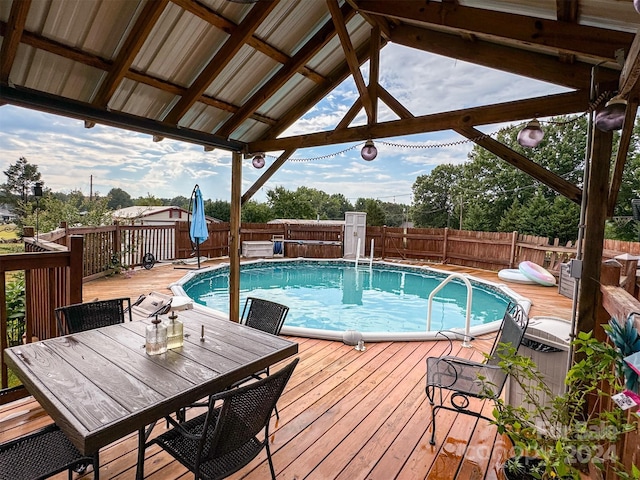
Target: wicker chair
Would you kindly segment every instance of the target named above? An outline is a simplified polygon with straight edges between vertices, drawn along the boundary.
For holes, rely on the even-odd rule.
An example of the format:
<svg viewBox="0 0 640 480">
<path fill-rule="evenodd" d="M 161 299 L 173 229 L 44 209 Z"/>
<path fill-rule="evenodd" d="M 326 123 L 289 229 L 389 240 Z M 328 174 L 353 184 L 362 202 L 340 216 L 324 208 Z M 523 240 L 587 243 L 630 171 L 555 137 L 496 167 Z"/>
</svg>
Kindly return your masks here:
<svg viewBox="0 0 640 480">
<path fill-rule="evenodd" d="M 132 320 L 131 307 L 129 298 L 115 298 L 117 299 L 102 300 L 91 302 L 70 305 L 57 308 L 55 312 L 58 328 L 61 335 L 69 334 L 106 326 L 125 322 L 125 316 L 128 315 L 129 322 Z"/>
<path fill-rule="evenodd" d="M 279 335 L 289 310 L 287 306 L 267 300 L 253 297 L 247 297 L 239 323 L 274 335 Z M 270 374 L 268 366 L 266 369 L 256 372 L 249 377 L 235 383 L 233 387 L 241 385 L 252 379 L 259 379 Z M 275 412 L 278 419 L 279 413 L 276 407 Z"/>
<path fill-rule="evenodd" d="M 476 362 L 466 359 L 449 355 L 452 349 L 451 332 L 439 332 L 449 340 L 449 349 L 445 356 L 427 358 L 426 392 L 432 409 L 432 433 L 430 441 L 431 445 L 435 445 L 436 421 L 436 414 L 439 409 L 444 409 L 477 417 L 492 420 L 478 412 L 468 409 L 470 403 L 469 396 L 478 398 L 487 396 L 479 377 L 484 376 L 485 381 L 494 385 L 495 395 L 500 395 L 506 381 L 507 376 L 498 365 L 500 360 L 499 355 L 503 344 L 509 344 L 516 349 L 520 346 L 526 329 L 528 325 L 528 317 L 519 305 L 510 302 L 505 313 L 498 333 L 496 337 L 490 354 L 484 363 Z M 451 391 L 449 398 L 450 406 L 444 404 L 442 389 Z"/>
<path fill-rule="evenodd" d="M 87 465 L 92 464 L 94 468 L 94 478 L 98 478 L 97 474 L 99 469 L 98 454 L 93 457 L 83 456 L 64 434 L 57 425 L 53 424 L 28 435 L 0 444 L 0 480 L 37 480 L 47 478 L 65 470 L 69 470 L 69 479 L 72 479 L 72 471 L 83 472 Z"/>
<path fill-rule="evenodd" d="M 291 363 L 274 374 L 248 385 L 210 396 L 207 403 L 192 406 L 208 406 L 207 412 L 184 422 L 178 422 L 169 416 L 165 418 L 175 427 L 145 444 L 145 448 L 154 444 L 158 444 L 187 468 L 194 473 L 196 479 L 212 480 L 224 478 L 242 468 L 257 456 L 265 448 L 272 478 L 276 478 L 269 446 L 269 423 L 273 410 L 299 360 L 295 358 Z M 221 406 L 216 406 L 216 401 L 222 401 Z"/>
</svg>

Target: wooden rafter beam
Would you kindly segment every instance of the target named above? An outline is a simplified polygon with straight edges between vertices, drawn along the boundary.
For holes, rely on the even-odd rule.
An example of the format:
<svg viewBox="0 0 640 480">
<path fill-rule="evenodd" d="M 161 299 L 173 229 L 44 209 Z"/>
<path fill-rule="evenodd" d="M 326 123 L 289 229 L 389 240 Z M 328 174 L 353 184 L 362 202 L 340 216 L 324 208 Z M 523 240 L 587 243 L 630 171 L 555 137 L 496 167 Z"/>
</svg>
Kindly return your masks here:
<svg viewBox="0 0 640 480">
<path fill-rule="evenodd" d="M 348 127 L 355 118 L 360 110 L 362 109 L 362 102 L 359 96 L 354 102 L 347 112 L 336 126 L 336 130 L 345 129 Z"/>
<path fill-rule="evenodd" d="M 576 23 L 578 19 L 579 5 L 578 0 L 556 0 L 557 20 L 563 22 Z"/>
<path fill-rule="evenodd" d="M 627 53 L 624 65 L 620 76 L 619 85 L 619 94 L 625 98 L 633 92 L 637 93 L 640 92 L 640 29 L 636 34 L 629 50 Z"/>
<path fill-rule="evenodd" d="M 370 97 L 359 67 L 360 63 L 346 27 L 346 23 L 338 4 L 337 0 L 326 0 L 334 24 L 344 53 L 345 59 L 348 65 L 355 84 L 362 101 L 363 106 L 367 114 L 369 120 L 372 116 L 372 106 Z"/>
<path fill-rule="evenodd" d="M 0 82 L 7 82 L 9 79 L 10 72 L 14 62 L 24 29 L 29 9 L 31 5 L 31 0 L 17 1 L 12 3 L 7 26 L 3 34 L 3 38 L 2 47 L 0 51 Z"/>
<path fill-rule="evenodd" d="M 503 144 L 472 127 L 461 127 L 453 129 L 458 133 L 471 140 L 505 161 L 557 192 L 579 205 L 582 197 L 582 190 L 566 180 L 541 166 Z"/>
<path fill-rule="evenodd" d="M 403 0 L 399 2 L 392 2 L 385 0 L 361 0 L 356 3 L 360 11 L 408 21 L 415 25 L 417 21 L 424 23 L 425 28 L 429 28 L 429 24 L 438 26 L 440 30 L 447 30 L 451 32 L 465 32 L 472 35 L 499 39 L 524 46 L 533 45 L 590 57 L 597 61 L 607 60 L 615 63 L 615 51 L 622 48 L 626 50 L 633 40 L 633 34 L 618 31 L 572 23 L 567 19 L 557 21 L 452 4 L 437 2 L 427 2 L 423 0 Z M 566 3 L 567 14 L 571 15 L 576 0 L 558 0 L 558 6 L 564 10 Z"/>
<path fill-rule="evenodd" d="M 234 31 L 201 72 L 186 92 L 175 105 L 165 118 L 165 122 L 177 125 L 179 121 L 204 93 L 211 83 L 216 79 L 219 74 L 233 58 L 263 21 L 276 6 L 280 0 L 272 0 L 267 2 L 259 2 L 254 5 L 242 22 Z"/>
<path fill-rule="evenodd" d="M 92 102 L 96 107 L 101 108 L 106 106 L 132 64 L 136 56 L 142 47 L 165 8 L 170 0 L 158 0 L 151 2 L 147 2 L 129 33 L 123 45 L 120 49 L 106 77 L 103 81 L 97 94 Z"/>
<path fill-rule="evenodd" d="M 588 108 L 589 98 L 587 90 L 567 93 L 465 109 L 379 123 L 375 125 L 354 127 L 342 130 L 337 130 L 252 142 L 248 146 L 250 151 L 262 151 L 266 152 L 284 150 L 295 147 L 300 148 L 313 147 L 365 140 L 371 138 L 385 138 L 452 129 L 462 127 L 493 124 L 525 120 L 535 117 L 543 117 L 568 114 L 584 111 Z"/>
<path fill-rule="evenodd" d="M 236 29 L 238 25 L 212 10 L 204 4 L 190 0 L 170 0 L 175 4 L 187 11 L 225 32 L 229 35 Z M 259 51 L 279 63 L 284 65 L 290 61 L 290 57 L 286 54 L 254 35 L 247 39 L 246 44 Z M 306 66 L 301 66 L 299 73 L 315 83 L 324 84 L 326 80 L 323 76 L 310 68 Z"/>
<path fill-rule="evenodd" d="M 401 118 L 414 118 L 415 116 L 403 105 L 383 87 L 379 85 L 378 90 L 380 99 L 397 115 Z"/>
<path fill-rule="evenodd" d="M 292 108 L 282 115 L 276 124 L 263 134 L 261 140 L 269 140 L 277 137 L 299 119 L 306 112 L 320 101 L 349 76 L 350 70 L 345 62 L 334 69 L 327 77 L 327 82 L 323 85 L 319 85 L 313 89 L 305 96 Z M 368 58 L 370 51 L 368 42 L 359 48 L 357 52 L 358 62 L 362 65 Z"/>
<path fill-rule="evenodd" d="M 392 41 L 399 44 L 479 65 L 575 89 L 588 89 L 590 85 L 590 79 L 592 65 L 585 63 L 566 64 L 549 55 L 528 51 L 517 48 L 477 40 L 473 41 L 466 40 L 457 35 L 433 31 L 412 26 L 399 26 L 393 30 Z M 602 81 L 617 81 L 619 72 L 603 67 L 599 68 Z"/>
<path fill-rule="evenodd" d="M 271 166 L 267 169 L 245 193 L 241 199 L 241 204 L 244 204 L 251 199 L 256 192 L 266 183 L 293 154 L 297 150 L 293 148 L 282 153 Z"/>
<path fill-rule="evenodd" d="M 623 127 L 620 137 L 617 154 L 610 182 L 608 195 L 607 216 L 612 217 L 614 213 L 619 191 L 622 183 L 622 179 L 625 165 L 633 132 L 635 119 L 638 109 L 638 97 L 628 100 Z"/>
<path fill-rule="evenodd" d="M 369 125 L 377 124 L 378 112 L 378 90 L 379 82 L 380 60 L 380 29 L 378 26 L 374 26 L 371 30 L 370 54 L 369 65 L 369 82 L 368 89 L 371 102 L 371 115 L 369 118 Z"/>
<path fill-rule="evenodd" d="M 82 64 L 108 72 L 111 68 L 112 62 L 101 57 L 69 47 L 58 42 L 53 41 L 31 32 L 25 31 L 22 37 L 22 43 L 31 47 L 45 51 Z M 129 68 L 124 76 L 129 79 L 178 96 L 184 95 L 187 89 L 181 86 Z M 229 103 L 209 96 L 204 95 L 197 100 L 205 104 L 234 114 L 239 108 Z M 253 114 L 250 118 L 268 125 L 274 125 L 276 121 L 263 115 Z M 8 28 L 6 23 L 0 21 L 0 36 L 4 36 Z M 326 78 L 321 84 L 326 84 Z"/>
<path fill-rule="evenodd" d="M 236 113 L 232 116 L 218 129 L 217 134 L 223 136 L 228 137 L 252 114 L 266 101 L 282 87 L 292 77 L 320 50 L 335 36 L 336 32 L 333 22 L 329 19 L 298 51 L 295 55 L 288 60 L 280 70 L 239 108 Z M 347 20 L 354 16 L 355 12 L 350 5 L 345 4 L 342 9 L 343 16 Z"/>
</svg>

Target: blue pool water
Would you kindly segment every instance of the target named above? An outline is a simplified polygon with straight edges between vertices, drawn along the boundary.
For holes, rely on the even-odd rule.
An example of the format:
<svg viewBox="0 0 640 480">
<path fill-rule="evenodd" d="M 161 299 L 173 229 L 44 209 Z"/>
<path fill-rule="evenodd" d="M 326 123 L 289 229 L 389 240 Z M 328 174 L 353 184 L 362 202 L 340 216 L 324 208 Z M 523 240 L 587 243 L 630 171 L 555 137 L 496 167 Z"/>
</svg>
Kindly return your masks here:
<svg viewBox="0 0 640 480">
<path fill-rule="evenodd" d="M 316 261 L 302 261 L 262 262 L 242 265 L 240 277 L 240 304 L 242 309 L 247 296 L 264 298 L 287 305 L 290 309 L 284 326 L 344 332 L 353 329 L 363 332 L 425 332 L 429 294 L 448 274 L 420 267 L 406 267 L 389 264 L 374 264 L 372 269 L 363 265 L 356 268 L 352 262 Z M 228 314 L 229 308 L 228 282 L 229 278 L 228 266 L 193 275 L 181 285 L 186 294 L 200 304 Z M 432 330 L 465 328 L 467 289 L 462 281 L 454 279 L 435 295 L 432 310 Z M 501 319 L 511 298 L 498 287 L 470 279 L 473 286 L 471 325 L 483 325 Z"/>
</svg>

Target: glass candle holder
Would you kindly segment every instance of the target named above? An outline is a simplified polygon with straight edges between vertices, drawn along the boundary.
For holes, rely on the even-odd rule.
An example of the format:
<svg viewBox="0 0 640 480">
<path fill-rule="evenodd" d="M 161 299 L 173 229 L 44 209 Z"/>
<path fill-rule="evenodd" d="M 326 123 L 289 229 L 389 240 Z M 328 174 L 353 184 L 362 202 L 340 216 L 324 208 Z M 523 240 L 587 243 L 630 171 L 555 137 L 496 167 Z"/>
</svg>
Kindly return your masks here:
<svg viewBox="0 0 640 480">
<path fill-rule="evenodd" d="M 167 319 L 165 325 L 167 329 L 167 349 L 179 348 L 183 346 L 184 339 L 183 328 L 183 323 L 178 319 L 178 315 L 175 311 L 171 311 L 171 313 Z"/>
<path fill-rule="evenodd" d="M 167 348 L 167 327 L 163 325 L 157 315 L 156 316 L 151 325 L 147 326 L 146 331 L 146 338 L 145 347 L 147 355 L 158 355 L 166 352 Z"/>
</svg>

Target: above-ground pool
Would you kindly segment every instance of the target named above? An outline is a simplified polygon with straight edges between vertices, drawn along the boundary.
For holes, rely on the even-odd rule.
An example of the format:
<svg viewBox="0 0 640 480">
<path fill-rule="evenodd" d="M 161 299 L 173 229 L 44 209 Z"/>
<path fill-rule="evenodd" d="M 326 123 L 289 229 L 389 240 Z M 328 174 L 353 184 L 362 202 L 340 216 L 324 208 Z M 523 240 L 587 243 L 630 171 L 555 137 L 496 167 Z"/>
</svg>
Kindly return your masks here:
<svg viewBox="0 0 640 480">
<path fill-rule="evenodd" d="M 428 300 L 431 293 L 450 273 L 427 268 L 380 262 L 356 265 L 353 261 L 336 260 L 299 260 L 265 260 L 241 264 L 240 278 L 240 308 L 249 296 L 263 298 L 287 305 L 290 309 L 282 333 L 293 335 L 342 340 L 345 331 L 354 330 L 361 332 L 365 341 L 432 339 L 439 329 L 465 329 L 467 296 L 466 282 L 455 277 L 434 295 L 431 311 L 431 332 L 427 331 Z M 528 310 L 531 303 L 503 285 L 478 280 L 466 276 L 472 287 L 471 334 L 475 335 L 497 329 L 509 302 L 518 301 Z M 191 272 L 171 287 L 174 294 L 187 295 L 200 305 L 229 314 L 229 266 L 224 264 L 212 268 Z"/>
</svg>

